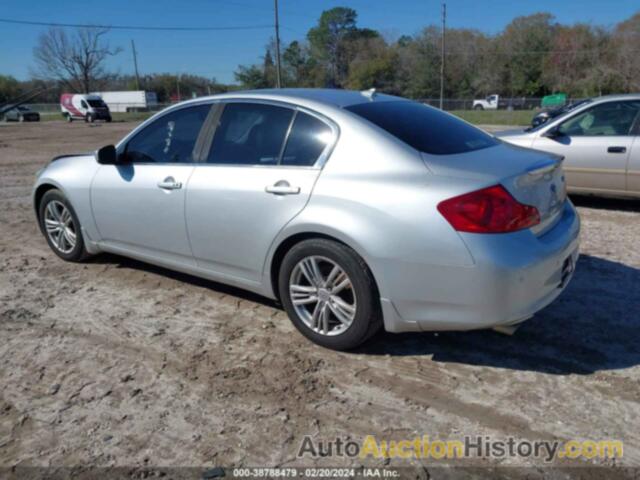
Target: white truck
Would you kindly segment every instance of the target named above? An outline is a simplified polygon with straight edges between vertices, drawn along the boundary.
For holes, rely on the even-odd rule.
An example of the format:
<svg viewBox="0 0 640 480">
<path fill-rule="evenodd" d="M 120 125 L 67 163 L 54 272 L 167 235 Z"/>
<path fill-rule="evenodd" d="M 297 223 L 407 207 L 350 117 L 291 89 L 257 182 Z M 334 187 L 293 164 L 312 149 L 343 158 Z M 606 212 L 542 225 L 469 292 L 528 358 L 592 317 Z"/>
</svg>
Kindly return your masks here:
<svg viewBox="0 0 640 480">
<path fill-rule="evenodd" d="M 143 111 L 147 111 L 151 108 L 157 106 L 157 97 L 155 92 L 137 91 L 110 91 L 105 92 L 94 92 L 94 94 L 99 95 L 109 107 L 111 112 L 122 112 Z"/>
<path fill-rule="evenodd" d="M 509 110 L 531 108 L 535 106 L 535 99 L 526 99 L 525 97 L 517 98 L 502 98 L 497 94 L 492 94 L 483 99 L 474 99 L 472 106 L 473 110 L 490 110 L 505 109 Z"/>
<path fill-rule="evenodd" d="M 483 99 L 474 99 L 472 108 L 475 110 L 498 110 L 499 95 L 495 94 L 492 94 Z"/>
</svg>

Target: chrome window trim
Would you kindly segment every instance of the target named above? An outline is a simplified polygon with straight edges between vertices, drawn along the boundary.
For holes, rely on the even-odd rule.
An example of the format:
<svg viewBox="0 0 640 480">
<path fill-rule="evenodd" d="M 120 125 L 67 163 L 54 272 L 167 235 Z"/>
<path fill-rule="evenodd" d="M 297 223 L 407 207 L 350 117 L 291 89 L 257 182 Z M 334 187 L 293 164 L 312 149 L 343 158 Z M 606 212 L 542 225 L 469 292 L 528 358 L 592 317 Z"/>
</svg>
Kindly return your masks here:
<svg viewBox="0 0 640 480">
<path fill-rule="evenodd" d="M 208 104 L 212 105 L 219 102 L 209 100 L 203 100 L 201 101 L 196 101 L 187 103 L 179 104 L 165 108 L 165 109 L 158 112 L 140 124 L 116 144 L 116 149 L 118 154 L 122 153 L 122 149 L 132 138 L 149 125 L 164 116 L 179 110 Z M 195 162 L 190 162 L 187 164 L 195 164 Z M 148 162 L 152 164 L 159 164 L 154 162 L 155 163 Z M 183 165 L 188 163 L 179 163 Z"/>
<path fill-rule="evenodd" d="M 227 98 L 217 100 L 216 103 L 228 104 L 229 103 L 248 103 L 270 105 L 294 110 L 293 120 L 288 129 L 283 144 L 281 155 L 284 153 L 290 132 L 298 112 L 304 113 L 314 117 L 326 124 L 332 130 L 332 138 L 327 144 L 322 152 L 318 157 L 313 165 L 309 166 L 275 165 L 248 165 L 224 163 L 207 163 L 204 159 L 208 157 L 209 151 L 203 152 L 201 158 L 204 160 L 198 164 L 199 166 L 216 167 L 260 168 L 297 169 L 302 169 L 321 170 L 330 156 L 340 136 L 340 129 L 334 121 L 319 113 L 304 107 L 291 103 L 276 100 L 245 98 Z M 211 132 L 211 145 L 217 128 Z"/>
<path fill-rule="evenodd" d="M 638 103 L 640 100 L 634 99 L 613 99 L 609 100 L 593 102 L 588 102 L 581 108 L 575 111 L 567 112 L 567 115 L 562 115 L 549 124 L 545 123 L 545 128 L 538 130 L 538 137 L 543 137 L 545 133 L 554 128 L 559 128 L 564 124 L 577 116 L 600 106 L 615 103 Z M 587 138 L 596 138 L 619 137 L 638 136 L 638 133 L 634 133 L 635 123 L 638 122 L 640 127 L 640 110 L 631 125 L 628 133 L 620 135 L 575 135 L 576 137 Z"/>
<path fill-rule="evenodd" d="M 117 155 L 122 153 L 122 149 L 134 136 L 153 122 L 170 113 L 183 109 L 207 104 L 212 106 L 229 103 L 256 103 L 284 107 L 310 115 L 318 119 L 328 125 L 332 132 L 332 138 L 323 151 L 318 157 L 314 165 L 308 166 L 276 165 L 247 165 L 206 163 L 206 160 L 217 128 L 212 128 L 210 132 L 206 132 L 207 137 L 204 142 L 208 148 L 201 151 L 197 162 L 179 163 L 136 162 L 130 165 L 188 165 L 214 167 L 264 168 L 308 169 L 322 170 L 330 157 L 340 137 L 340 128 L 332 119 L 311 109 L 288 102 L 274 100 L 237 97 L 233 98 L 196 100 L 172 106 L 158 112 L 139 125 L 116 144 Z M 290 132 L 289 128 L 284 143 L 285 147 Z"/>
</svg>

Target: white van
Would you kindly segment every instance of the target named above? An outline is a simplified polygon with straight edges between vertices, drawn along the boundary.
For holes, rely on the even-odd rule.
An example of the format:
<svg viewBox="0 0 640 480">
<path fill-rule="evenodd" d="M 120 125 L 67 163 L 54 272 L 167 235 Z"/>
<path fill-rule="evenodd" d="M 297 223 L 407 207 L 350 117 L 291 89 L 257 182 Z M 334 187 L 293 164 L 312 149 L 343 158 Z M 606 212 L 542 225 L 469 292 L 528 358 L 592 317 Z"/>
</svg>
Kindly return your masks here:
<svg viewBox="0 0 640 480">
<path fill-rule="evenodd" d="M 69 123 L 76 119 L 81 119 L 87 122 L 93 122 L 96 120 L 104 120 L 110 123 L 112 119 L 110 111 L 107 105 L 100 96 L 92 94 L 74 94 L 66 93 L 61 95 L 60 102 L 62 115 L 66 118 Z"/>
</svg>

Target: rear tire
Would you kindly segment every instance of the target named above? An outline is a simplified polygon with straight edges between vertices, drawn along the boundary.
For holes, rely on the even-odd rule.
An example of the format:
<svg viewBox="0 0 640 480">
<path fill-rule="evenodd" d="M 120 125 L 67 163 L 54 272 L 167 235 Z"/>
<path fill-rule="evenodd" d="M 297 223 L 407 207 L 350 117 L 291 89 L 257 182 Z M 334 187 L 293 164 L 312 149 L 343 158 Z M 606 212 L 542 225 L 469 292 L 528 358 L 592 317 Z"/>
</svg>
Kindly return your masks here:
<svg viewBox="0 0 640 480">
<path fill-rule="evenodd" d="M 309 239 L 294 245 L 285 256 L 279 271 L 278 284 L 281 301 L 293 324 L 303 335 L 319 345 L 336 350 L 348 350 L 359 346 L 378 331 L 382 325 L 382 317 L 377 289 L 372 274 L 362 258 L 350 248 L 340 243 L 325 239 Z"/>
<path fill-rule="evenodd" d="M 74 120 L 73 119 L 71 115 L 70 114 L 66 114 L 65 117 L 67 122 L 70 123 Z"/>
<path fill-rule="evenodd" d="M 62 192 L 55 188 L 46 192 L 43 196 L 39 206 L 39 216 L 40 228 L 53 252 L 65 261 L 80 262 L 90 257 L 85 247 L 79 220 L 73 208 Z"/>
</svg>

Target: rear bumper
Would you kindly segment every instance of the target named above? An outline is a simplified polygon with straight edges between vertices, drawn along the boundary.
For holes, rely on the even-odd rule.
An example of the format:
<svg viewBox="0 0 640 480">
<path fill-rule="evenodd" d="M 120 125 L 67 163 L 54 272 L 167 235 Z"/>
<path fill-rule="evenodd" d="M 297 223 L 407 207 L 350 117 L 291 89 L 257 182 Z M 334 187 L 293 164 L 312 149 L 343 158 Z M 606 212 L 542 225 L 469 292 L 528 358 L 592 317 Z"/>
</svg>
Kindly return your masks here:
<svg viewBox="0 0 640 480">
<path fill-rule="evenodd" d="M 560 220 L 553 228 L 538 237 L 528 230 L 507 234 L 490 235 L 484 234 L 460 234 L 475 262 L 469 266 L 440 266 L 434 267 L 418 264 L 413 267 L 405 267 L 404 285 L 396 286 L 393 292 L 402 292 L 389 299 L 382 299 L 386 330 L 394 332 L 410 331 L 465 330 L 485 328 L 518 323 L 529 318 L 556 299 L 568 284 L 579 254 L 580 219 L 572 204 L 567 200 Z"/>
</svg>

